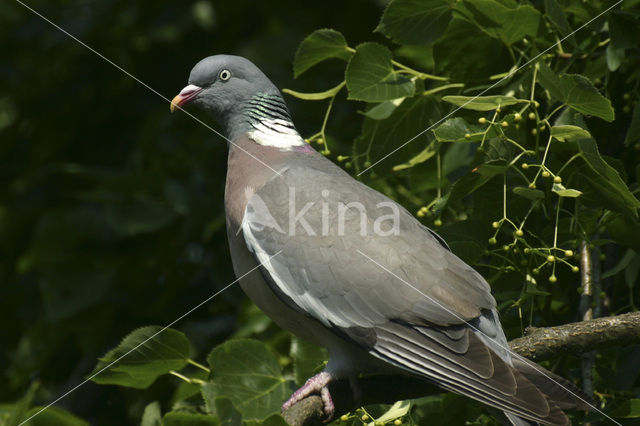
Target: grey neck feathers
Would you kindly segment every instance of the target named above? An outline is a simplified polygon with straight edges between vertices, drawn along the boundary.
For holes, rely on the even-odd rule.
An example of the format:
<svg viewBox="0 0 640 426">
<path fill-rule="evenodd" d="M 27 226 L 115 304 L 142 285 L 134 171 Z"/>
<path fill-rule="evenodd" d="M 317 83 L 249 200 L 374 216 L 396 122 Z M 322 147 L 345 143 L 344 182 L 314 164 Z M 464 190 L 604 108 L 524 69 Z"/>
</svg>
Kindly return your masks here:
<svg viewBox="0 0 640 426">
<path fill-rule="evenodd" d="M 259 93 L 250 99 L 243 107 L 241 111 L 237 116 L 235 123 L 230 123 L 233 128 L 240 132 L 245 133 L 258 144 L 266 146 L 271 146 L 285 150 L 289 150 L 306 144 L 297 131 L 291 119 L 285 103 L 279 93 Z"/>
</svg>

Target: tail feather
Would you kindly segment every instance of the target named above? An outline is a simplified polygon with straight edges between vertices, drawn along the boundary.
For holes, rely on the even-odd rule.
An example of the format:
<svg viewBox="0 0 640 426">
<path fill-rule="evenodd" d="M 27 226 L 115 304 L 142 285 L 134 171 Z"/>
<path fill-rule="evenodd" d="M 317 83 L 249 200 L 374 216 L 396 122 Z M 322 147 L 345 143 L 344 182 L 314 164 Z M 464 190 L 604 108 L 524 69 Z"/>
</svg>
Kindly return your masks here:
<svg viewBox="0 0 640 426">
<path fill-rule="evenodd" d="M 588 395 L 568 380 L 522 357 L 513 357 L 512 361 L 513 367 L 517 370 L 553 401 L 556 405 L 562 409 L 569 409 L 573 408 L 590 411 L 594 409 L 595 402 L 592 397 Z"/>
</svg>

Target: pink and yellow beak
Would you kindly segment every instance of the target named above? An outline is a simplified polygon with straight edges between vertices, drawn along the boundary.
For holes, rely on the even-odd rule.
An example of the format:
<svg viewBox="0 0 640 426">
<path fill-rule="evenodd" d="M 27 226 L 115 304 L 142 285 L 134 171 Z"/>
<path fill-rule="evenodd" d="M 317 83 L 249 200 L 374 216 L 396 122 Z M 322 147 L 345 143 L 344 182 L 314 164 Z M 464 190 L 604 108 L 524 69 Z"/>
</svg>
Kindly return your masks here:
<svg viewBox="0 0 640 426">
<path fill-rule="evenodd" d="M 189 102 L 203 90 L 203 88 L 190 84 L 181 90 L 179 94 L 174 97 L 171 102 L 170 107 L 171 112 L 174 112 L 178 108 L 182 109 L 182 106 Z"/>
</svg>

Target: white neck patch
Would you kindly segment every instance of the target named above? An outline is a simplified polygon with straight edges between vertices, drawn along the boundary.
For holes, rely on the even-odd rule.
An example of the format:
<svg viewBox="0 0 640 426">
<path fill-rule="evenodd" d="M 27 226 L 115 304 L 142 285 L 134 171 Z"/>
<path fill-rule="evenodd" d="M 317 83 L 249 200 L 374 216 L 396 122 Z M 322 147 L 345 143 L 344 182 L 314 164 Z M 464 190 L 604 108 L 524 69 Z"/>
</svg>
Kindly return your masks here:
<svg viewBox="0 0 640 426">
<path fill-rule="evenodd" d="M 248 136 L 260 145 L 269 146 L 285 149 L 291 148 L 297 146 L 301 146 L 306 144 L 300 135 L 295 129 L 291 121 L 280 119 L 263 119 L 256 123 L 252 123 L 253 129 L 247 132 Z"/>
</svg>

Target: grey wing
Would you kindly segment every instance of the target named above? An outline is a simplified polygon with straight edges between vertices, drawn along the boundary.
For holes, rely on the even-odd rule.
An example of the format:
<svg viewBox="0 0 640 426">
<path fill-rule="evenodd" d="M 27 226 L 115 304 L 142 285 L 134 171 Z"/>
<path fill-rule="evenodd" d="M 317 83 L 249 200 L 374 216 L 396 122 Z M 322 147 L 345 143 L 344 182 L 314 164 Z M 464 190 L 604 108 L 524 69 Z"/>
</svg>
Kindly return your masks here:
<svg viewBox="0 0 640 426">
<path fill-rule="evenodd" d="M 488 284 L 479 274 L 449 251 L 424 227 L 397 204 L 398 232 L 387 232 L 393 228 L 380 226 L 376 232 L 375 223 L 390 212 L 380 209 L 380 203 L 392 203 L 389 199 L 345 175 L 328 175 L 319 170 L 290 168 L 281 177 L 273 178 L 249 200 L 242 226 L 247 246 L 263 267 L 267 280 L 290 306 L 305 313 L 368 350 L 372 355 L 398 367 L 431 380 L 443 387 L 531 420 L 564 424 L 567 417 L 529 381 L 513 369 Z M 355 207 L 340 213 L 341 204 L 356 203 L 364 207 L 365 215 Z M 301 182 L 314 182 L 313 187 L 301 186 Z M 300 212 L 304 222 L 295 219 Z"/>
</svg>

